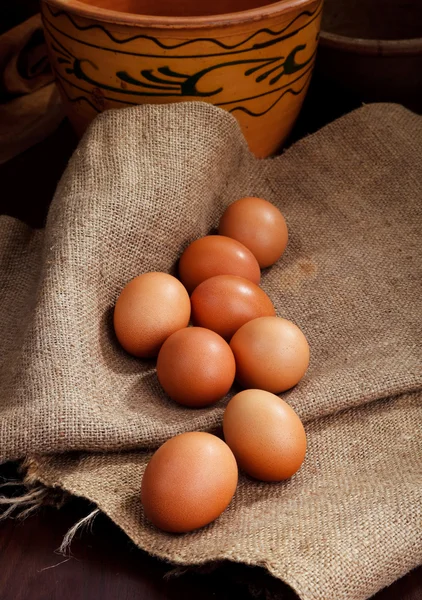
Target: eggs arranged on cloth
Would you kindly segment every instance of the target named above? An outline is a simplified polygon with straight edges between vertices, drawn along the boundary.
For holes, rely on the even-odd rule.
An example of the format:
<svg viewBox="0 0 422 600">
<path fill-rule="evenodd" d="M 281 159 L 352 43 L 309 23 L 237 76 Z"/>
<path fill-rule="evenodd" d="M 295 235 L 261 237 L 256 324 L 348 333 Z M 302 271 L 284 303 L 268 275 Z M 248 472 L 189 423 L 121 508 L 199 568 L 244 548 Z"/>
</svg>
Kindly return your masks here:
<svg viewBox="0 0 422 600">
<path fill-rule="evenodd" d="M 188 325 L 191 311 L 191 306 L 189 296 L 186 290 L 179 280 L 169 274 L 157 272 L 153 272 L 140 275 L 129 282 L 122 291 L 116 303 L 114 311 L 114 327 L 117 338 L 126 351 L 138 357 L 152 357 L 157 356 L 159 349 L 166 339 L 174 332 Z"/>
<path fill-rule="evenodd" d="M 178 435 L 164 443 L 153 455 L 143 475 L 141 499 L 146 517 L 156 526 L 168 532 L 187 532 L 209 524 L 225 510 L 235 493 L 239 467 L 251 477 L 264 481 L 278 481 L 289 478 L 300 468 L 306 454 L 306 434 L 299 417 L 287 403 L 276 395 L 296 385 L 306 373 L 311 353 L 306 337 L 296 324 L 277 316 L 271 298 L 259 287 L 261 268 L 271 266 L 283 253 L 289 238 L 285 218 L 276 207 L 261 198 L 246 197 L 231 204 L 220 219 L 219 235 L 209 235 L 191 242 L 181 255 L 178 270 L 180 281 L 167 273 L 144 273 L 131 280 L 120 293 L 114 309 L 114 327 L 117 339 L 127 352 L 141 358 L 157 357 L 157 378 L 170 400 L 193 409 L 205 408 L 227 396 L 235 379 L 245 390 L 235 395 L 228 403 L 223 419 L 224 441 L 209 433 L 194 432 Z"/>
<path fill-rule="evenodd" d="M 200 327 L 188 327 L 173 333 L 164 343 L 159 353 L 157 361 L 157 376 L 160 383 L 171 399 L 183 405 L 193 407 L 203 407 L 216 402 L 226 395 L 230 389 L 234 380 L 236 367 L 233 353 L 228 344 L 223 338 L 213 331 Z"/>
<path fill-rule="evenodd" d="M 297 384 L 304 375 L 309 365 L 310 355 L 309 345 L 302 331 L 291 321 L 277 317 L 261 317 L 248 322 L 238 329 L 231 339 L 230 346 L 234 354 L 236 362 L 236 379 L 243 387 L 263 389 L 275 393 L 279 393 L 287 390 Z"/>
<path fill-rule="evenodd" d="M 213 276 L 227 274 L 241 276 L 259 285 L 261 275 L 260 267 L 255 257 L 249 249 L 239 242 L 228 237 L 216 235 L 211 235 L 196 240 L 189 245 L 180 257 L 179 266 L 179 273 L 180 279 L 190 294 L 202 282 Z"/>
<path fill-rule="evenodd" d="M 191 296 L 192 313 L 191 317 L 194 324 L 211 329 L 226 339 L 230 339 L 239 328 L 252 319 L 265 316 L 275 316 L 275 309 L 269 297 L 259 286 L 244 278 L 231 275 L 219 275 L 206 280 L 196 287 Z"/>
<path fill-rule="evenodd" d="M 267 267 L 275 263 L 282 255 L 287 245 L 288 239 L 288 231 L 286 222 L 280 211 L 273 205 L 264 199 L 253 197 L 245 197 L 231 204 L 226 210 L 221 218 L 218 230 L 220 235 L 227 236 L 237 240 L 247 247 L 255 256 L 261 268 Z"/>
<path fill-rule="evenodd" d="M 225 440 L 233 452 L 240 468 L 254 478 L 265 481 L 280 481 L 291 477 L 300 467 L 305 457 L 306 449 L 306 434 L 302 423 L 295 411 L 283 400 L 274 394 L 258 389 L 248 389 L 237 394 L 230 400 L 224 413 L 223 426 Z"/>
<path fill-rule="evenodd" d="M 208 524 L 217 518 L 227 507 L 234 496 L 238 479 L 238 470 L 236 460 L 228 445 L 219 438 L 208 433 L 198 432 L 190 432 L 175 436 L 166 442 L 155 452 L 147 466 L 143 477 L 141 489 L 141 499 L 146 517 L 155 525 L 165 531 L 179 533 L 191 531 Z"/>
</svg>

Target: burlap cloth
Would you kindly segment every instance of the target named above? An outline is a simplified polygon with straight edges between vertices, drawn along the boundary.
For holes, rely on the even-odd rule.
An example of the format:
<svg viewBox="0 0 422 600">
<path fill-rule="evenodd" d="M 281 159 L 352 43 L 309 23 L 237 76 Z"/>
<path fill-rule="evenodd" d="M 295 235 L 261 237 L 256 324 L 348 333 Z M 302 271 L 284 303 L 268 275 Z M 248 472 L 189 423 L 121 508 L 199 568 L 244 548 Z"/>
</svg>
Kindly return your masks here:
<svg viewBox="0 0 422 600">
<path fill-rule="evenodd" d="M 225 559 L 262 566 L 292 586 L 303 600 L 363 600 L 419 564 L 422 557 L 421 321 L 422 119 L 396 105 L 366 106 L 298 143 L 278 158 L 260 161 L 252 157 L 233 117 L 203 102 L 166 106 L 148 106 L 110 112 L 98 117 L 81 142 L 58 187 L 44 231 L 36 231 L 9 217 L 1 217 L 0 374 L 0 460 L 27 457 L 27 484 L 38 482 L 91 499 L 143 549 L 178 564 L 198 564 Z M 261 195 L 280 207 L 289 225 L 290 241 L 280 263 L 263 273 L 262 286 L 274 301 L 279 315 L 293 320 L 303 329 L 311 346 L 311 366 L 298 386 L 283 396 L 305 420 L 310 449 L 301 471 L 286 483 L 263 484 L 242 476 L 232 505 L 216 522 L 198 532 L 177 536 L 159 532 L 144 520 L 139 499 L 141 477 L 152 450 L 169 437 L 187 430 L 215 430 L 220 424 L 226 400 L 211 408 L 191 411 L 169 401 L 158 385 L 153 362 L 131 359 L 115 342 L 111 327 L 112 308 L 122 286 L 133 276 L 149 270 L 173 271 L 176 260 L 188 243 L 215 227 L 225 206 L 243 195 Z"/>
</svg>

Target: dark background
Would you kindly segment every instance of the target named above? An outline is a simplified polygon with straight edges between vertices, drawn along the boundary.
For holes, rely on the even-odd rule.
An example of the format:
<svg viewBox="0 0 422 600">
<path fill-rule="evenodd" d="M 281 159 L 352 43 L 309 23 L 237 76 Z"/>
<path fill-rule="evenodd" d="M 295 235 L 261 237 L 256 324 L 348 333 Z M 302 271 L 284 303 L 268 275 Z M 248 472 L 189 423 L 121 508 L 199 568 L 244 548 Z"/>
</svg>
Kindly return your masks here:
<svg viewBox="0 0 422 600">
<path fill-rule="evenodd" d="M 92 527 L 78 533 L 71 546 L 71 555 L 64 557 L 56 552 L 69 528 L 95 508 L 83 499 L 72 499 L 59 509 L 51 506 L 45 507 L 24 521 L 9 519 L 0 523 L 0 600 L 181 600 L 230 600 L 236 598 L 240 600 L 265 599 L 265 588 L 283 595 L 283 600 L 293 600 L 298 598 L 288 587 L 273 579 L 263 569 L 225 563 L 209 573 L 192 572 L 178 576 L 166 576 L 171 566 L 149 556 L 140 550 L 103 514 L 97 516 Z M 42 227 L 57 183 L 77 142 L 68 122 L 64 121 L 54 134 L 41 143 L 0 167 L 0 212 L 20 219 L 35 227 Z M 360 105 L 359 100 L 315 74 L 303 110 L 289 141 L 291 143 Z M 422 600 L 422 567 L 376 595 L 372 600 Z M 0 34 L 38 11 L 38 0 L 1 0 L 0 5 Z M 8 480 L 20 477 L 15 464 L 0 465 L 0 479 Z M 10 497 L 24 492 L 23 488 L 7 487 L 2 491 Z"/>
</svg>

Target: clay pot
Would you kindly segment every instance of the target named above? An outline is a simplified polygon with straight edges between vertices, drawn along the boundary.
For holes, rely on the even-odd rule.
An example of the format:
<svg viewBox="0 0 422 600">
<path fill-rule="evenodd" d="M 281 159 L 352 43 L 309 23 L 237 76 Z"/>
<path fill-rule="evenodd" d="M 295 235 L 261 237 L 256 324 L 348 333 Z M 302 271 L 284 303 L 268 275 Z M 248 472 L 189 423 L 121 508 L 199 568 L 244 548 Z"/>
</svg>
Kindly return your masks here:
<svg viewBox="0 0 422 600">
<path fill-rule="evenodd" d="M 422 0 L 408 0 L 401 2 L 394 0 L 325 0 L 324 13 L 318 54 L 317 69 L 324 78 L 354 95 L 363 102 L 395 102 L 403 104 L 413 110 L 422 113 Z"/>
<path fill-rule="evenodd" d="M 91 120 L 103 110 L 145 103 L 163 103 L 198 100 L 210 102 L 232 113 L 238 120 L 252 151 L 262 158 L 273 153 L 287 137 L 300 110 L 312 74 L 321 19 L 322 0 L 209 0 L 85 0 L 43 0 L 41 5 L 46 37 L 58 86 L 65 101 L 68 115 L 78 134 L 82 134 Z"/>
</svg>

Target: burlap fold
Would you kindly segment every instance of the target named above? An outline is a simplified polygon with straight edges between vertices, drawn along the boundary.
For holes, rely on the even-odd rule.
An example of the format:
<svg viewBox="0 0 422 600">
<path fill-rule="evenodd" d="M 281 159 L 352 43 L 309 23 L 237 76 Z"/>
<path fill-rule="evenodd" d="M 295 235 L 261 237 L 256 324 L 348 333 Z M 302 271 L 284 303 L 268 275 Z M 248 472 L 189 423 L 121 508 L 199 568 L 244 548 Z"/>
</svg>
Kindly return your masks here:
<svg viewBox="0 0 422 600">
<path fill-rule="evenodd" d="M 83 139 L 57 189 L 44 231 L 34 231 L 6 216 L 0 220 L 1 291 L 0 388 L 0 460 L 30 456 L 28 478 L 93 500 L 144 549 L 182 565 L 226 559 L 261 565 L 291 585 L 304 600 L 362 600 L 418 564 L 421 559 L 421 402 L 422 362 L 421 331 L 422 119 L 395 105 L 366 106 L 300 142 L 278 158 L 261 161 L 251 155 L 233 117 L 205 103 L 188 103 L 171 106 L 145 106 L 99 115 Z M 144 521 L 139 500 L 140 480 L 150 451 L 173 434 L 196 429 L 212 430 L 219 426 L 227 399 L 213 407 L 194 411 L 172 404 L 158 386 L 153 362 L 133 359 L 117 346 L 111 328 L 112 307 L 122 286 L 133 276 L 149 270 L 172 271 L 179 255 L 189 242 L 214 228 L 225 206 L 243 195 L 261 195 L 280 207 L 289 225 L 289 247 L 277 265 L 263 273 L 262 285 L 274 301 L 279 315 L 293 320 L 304 330 L 311 347 L 311 367 L 298 386 L 283 396 L 305 420 L 309 438 L 309 452 L 303 468 L 289 483 L 263 484 L 242 477 L 234 502 L 223 516 L 204 530 L 183 536 L 170 536 L 156 531 Z"/>
</svg>

